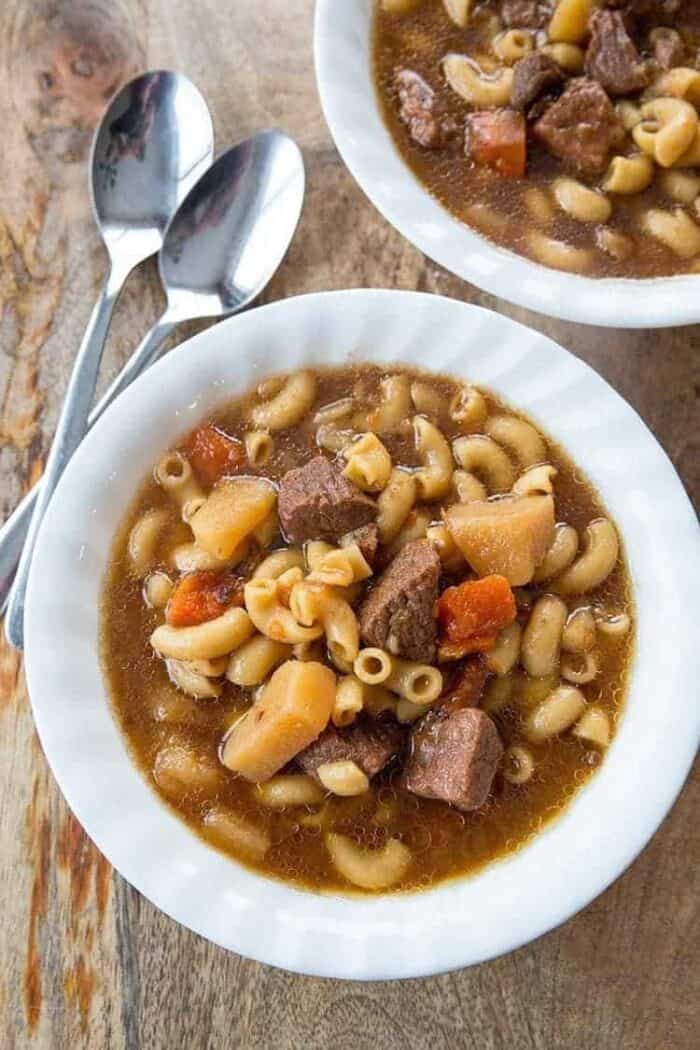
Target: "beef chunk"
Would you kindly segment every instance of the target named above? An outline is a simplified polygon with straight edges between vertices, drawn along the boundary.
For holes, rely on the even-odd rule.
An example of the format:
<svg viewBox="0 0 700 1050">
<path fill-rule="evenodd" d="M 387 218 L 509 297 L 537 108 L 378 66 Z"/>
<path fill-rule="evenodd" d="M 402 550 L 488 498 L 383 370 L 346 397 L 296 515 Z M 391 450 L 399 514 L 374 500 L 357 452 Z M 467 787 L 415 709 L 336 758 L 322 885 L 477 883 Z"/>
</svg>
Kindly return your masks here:
<svg viewBox="0 0 700 1050">
<path fill-rule="evenodd" d="M 667 70 L 684 63 L 685 57 L 685 46 L 681 37 L 675 30 L 669 28 L 661 27 L 654 42 L 653 53 L 657 65 L 662 69 Z"/>
<path fill-rule="evenodd" d="M 420 539 L 407 543 L 391 562 L 360 608 L 359 614 L 361 637 L 366 644 L 386 649 L 394 655 L 422 662 L 430 662 L 435 658 L 437 631 L 436 606 L 441 563 L 433 545 L 429 540 Z"/>
<path fill-rule="evenodd" d="M 600 10 L 594 13 L 590 23 L 592 36 L 586 53 L 585 66 L 587 74 L 598 82 L 610 95 L 620 96 L 638 92 L 646 85 L 646 79 L 639 54 L 626 28 L 623 16 L 619 11 Z"/>
<path fill-rule="evenodd" d="M 512 106 L 519 110 L 527 110 L 538 99 L 543 95 L 556 89 L 563 83 L 563 75 L 558 65 L 548 56 L 539 51 L 535 51 L 516 62 L 513 68 L 514 72 L 511 100 Z"/>
<path fill-rule="evenodd" d="M 504 23 L 508 26 L 535 28 L 540 28 L 548 22 L 552 13 L 552 4 L 539 0 L 503 0 L 502 9 L 502 16 Z"/>
<path fill-rule="evenodd" d="M 472 657 L 454 669 L 446 682 L 442 695 L 438 702 L 432 706 L 424 719 L 431 721 L 438 718 L 443 719 L 455 711 L 465 708 L 477 707 L 480 703 L 488 675 L 488 671 L 482 659 L 478 657 Z"/>
<path fill-rule="evenodd" d="M 326 763 L 341 761 L 354 761 L 370 779 L 381 771 L 401 750 L 407 732 L 395 722 L 377 722 L 365 720 L 341 730 L 330 724 L 317 739 L 296 757 L 296 763 L 304 772 L 316 778 L 316 769 Z"/>
<path fill-rule="evenodd" d="M 322 539 L 336 543 L 343 534 L 372 522 L 377 514 L 377 505 L 343 475 L 341 469 L 320 454 L 301 467 L 290 470 L 283 477 L 279 485 L 278 508 L 280 522 L 288 541 L 295 543 L 301 543 L 313 539 Z"/>
<path fill-rule="evenodd" d="M 373 522 L 345 534 L 341 539 L 341 546 L 355 543 L 359 548 L 363 556 L 369 565 L 373 566 L 375 562 L 378 550 L 379 542 L 379 532 L 377 524 Z"/>
<path fill-rule="evenodd" d="M 401 780 L 402 786 L 421 797 L 438 799 L 449 803 L 464 811 L 479 809 L 484 803 L 488 795 L 503 752 L 503 747 L 494 724 L 487 714 L 475 707 L 463 707 L 442 718 L 426 716 L 412 733 L 411 749 Z"/>
<path fill-rule="evenodd" d="M 534 125 L 534 135 L 542 141 L 551 152 L 573 167 L 585 173 L 599 173 L 605 168 L 611 148 L 623 142 L 624 133 L 611 102 L 604 90 L 598 82 L 581 76 L 570 81 L 561 97 L 549 107 Z"/>
<path fill-rule="evenodd" d="M 409 69 L 403 69 L 396 73 L 395 81 L 400 105 L 399 112 L 400 119 L 407 125 L 410 135 L 417 144 L 428 149 L 436 149 L 445 146 L 455 134 L 456 128 L 453 122 L 446 119 L 441 119 L 437 111 L 435 92 L 419 74 Z"/>
</svg>

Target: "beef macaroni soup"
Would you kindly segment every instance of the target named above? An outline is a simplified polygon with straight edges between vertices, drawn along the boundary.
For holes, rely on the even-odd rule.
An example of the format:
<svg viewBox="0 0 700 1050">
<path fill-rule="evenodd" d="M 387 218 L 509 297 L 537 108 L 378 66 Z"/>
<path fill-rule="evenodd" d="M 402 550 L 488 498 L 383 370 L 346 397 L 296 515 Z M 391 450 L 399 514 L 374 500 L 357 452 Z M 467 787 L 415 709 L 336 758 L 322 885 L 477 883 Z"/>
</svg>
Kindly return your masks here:
<svg viewBox="0 0 700 1050">
<path fill-rule="evenodd" d="M 499 244 L 551 267 L 596 276 L 649 277 L 696 271 L 700 263 L 700 71 L 700 0 L 378 0 L 374 41 L 374 77 L 386 123 L 402 156 L 430 192 L 452 213 Z"/>
<path fill-rule="evenodd" d="M 366 365 L 273 376 L 190 433 L 158 462 L 119 530 L 106 574 L 101 612 L 101 656 L 114 708 L 135 760 L 156 791 L 205 840 L 263 873 L 316 889 L 367 892 L 420 888 L 473 871 L 523 845 L 564 807 L 602 761 L 623 708 L 633 631 L 630 585 L 617 530 L 595 492 L 563 451 L 533 425 L 481 390 L 434 374 Z"/>
</svg>

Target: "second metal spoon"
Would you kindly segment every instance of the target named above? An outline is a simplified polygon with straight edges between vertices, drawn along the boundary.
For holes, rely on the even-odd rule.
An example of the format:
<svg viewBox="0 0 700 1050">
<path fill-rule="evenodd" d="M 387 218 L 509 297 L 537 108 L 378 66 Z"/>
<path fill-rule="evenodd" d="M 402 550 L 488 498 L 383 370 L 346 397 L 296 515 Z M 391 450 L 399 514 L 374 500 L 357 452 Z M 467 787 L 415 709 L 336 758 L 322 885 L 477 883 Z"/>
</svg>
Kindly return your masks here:
<svg viewBox="0 0 700 1050">
<path fill-rule="evenodd" d="M 286 253 L 301 213 L 305 183 L 303 161 L 296 143 L 280 131 L 264 131 L 225 152 L 193 187 L 168 226 L 159 258 L 159 272 L 167 297 L 166 309 L 89 415 L 88 426 L 92 426 L 117 396 L 160 355 L 162 344 L 178 322 L 203 317 L 223 317 L 241 310 L 257 297 L 272 277 Z M 27 495 L 0 530 L 0 606 L 7 593 L 42 481 Z M 21 649 L 22 636 L 15 628 L 10 642 Z"/>
</svg>

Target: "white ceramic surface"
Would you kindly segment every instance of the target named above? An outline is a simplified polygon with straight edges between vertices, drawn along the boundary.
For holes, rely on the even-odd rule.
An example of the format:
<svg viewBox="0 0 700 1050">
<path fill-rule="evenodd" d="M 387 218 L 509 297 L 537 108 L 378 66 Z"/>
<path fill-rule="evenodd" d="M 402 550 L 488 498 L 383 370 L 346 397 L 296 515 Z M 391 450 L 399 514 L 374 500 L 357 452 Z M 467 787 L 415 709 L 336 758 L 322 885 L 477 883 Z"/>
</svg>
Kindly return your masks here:
<svg viewBox="0 0 700 1050">
<path fill-rule="evenodd" d="M 341 156 L 366 195 L 389 222 L 424 253 L 460 277 L 482 289 L 511 302 L 561 319 L 614 327 L 659 327 L 700 322 L 700 276 L 692 275 L 640 280 L 620 279 L 596 279 L 555 271 L 499 247 L 454 218 L 426 191 L 401 158 L 381 118 L 370 70 L 370 24 L 375 0 L 316 0 L 314 47 L 317 81 L 325 117 Z"/>
<path fill-rule="evenodd" d="M 637 415 L 589 368 L 546 338 L 501 316 L 448 299 L 411 293 L 358 290 L 305 296 L 266 306 L 213 327 L 171 352 L 119 398 L 89 434 L 62 479 L 43 526 L 30 580 L 26 629 L 27 673 L 35 720 L 47 758 L 72 810 L 100 849 L 127 880 L 171 917 L 228 949 L 288 969 L 325 976 L 371 979 L 424 975 L 472 964 L 512 949 L 546 932 L 585 905 L 623 871 L 657 828 L 682 785 L 697 746 L 700 718 L 693 686 L 700 677 L 697 638 L 700 553 L 697 522 L 672 465 Z M 585 466 L 623 531 L 632 571 L 639 614 L 638 644 L 627 711 L 604 765 L 561 818 L 517 855 L 472 877 L 420 894 L 363 899 L 313 895 L 258 876 L 205 845 L 161 803 L 132 764 L 110 712 L 97 655 L 98 597 L 115 525 L 161 452 L 213 409 L 272 371 L 307 364 L 341 363 L 349 359 L 411 363 L 449 372 L 483 384 L 532 415 Z"/>
</svg>

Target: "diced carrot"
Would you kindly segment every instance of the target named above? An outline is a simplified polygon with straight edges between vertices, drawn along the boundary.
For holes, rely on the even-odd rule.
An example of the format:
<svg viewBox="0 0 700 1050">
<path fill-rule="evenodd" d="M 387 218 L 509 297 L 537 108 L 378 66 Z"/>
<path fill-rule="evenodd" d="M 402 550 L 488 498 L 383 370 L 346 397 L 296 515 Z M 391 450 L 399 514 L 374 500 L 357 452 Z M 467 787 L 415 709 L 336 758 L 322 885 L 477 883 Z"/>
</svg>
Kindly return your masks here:
<svg viewBox="0 0 700 1050">
<path fill-rule="evenodd" d="M 458 659 L 466 654 L 487 651 L 495 645 L 499 631 L 514 621 L 516 614 L 515 599 L 509 583 L 503 576 L 493 575 L 480 579 L 468 581 L 444 591 L 438 600 L 438 618 L 440 630 L 439 655 L 442 660 Z"/>
<path fill-rule="evenodd" d="M 201 571 L 191 573 L 183 577 L 172 593 L 166 611 L 166 622 L 172 626 L 181 627 L 197 625 L 216 618 L 233 606 L 241 606 L 243 602 L 243 579 L 227 571 Z"/>
<path fill-rule="evenodd" d="M 488 651 L 494 648 L 498 637 L 498 634 L 475 635 L 457 642 L 441 642 L 439 646 L 439 657 L 441 661 L 458 660 L 465 656 Z"/>
<path fill-rule="evenodd" d="M 222 477 L 235 473 L 245 461 L 245 451 L 241 442 L 231 437 L 213 425 L 208 424 L 195 429 L 185 440 L 184 449 L 199 480 L 206 485 L 212 485 Z"/>
<path fill-rule="evenodd" d="M 475 163 L 488 166 L 507 177 L 524 177 L 526 162 L 526 126 L 523 114 L 511 109 L 499 109 L 501 110 L 475 112 L 467 116 L 467 144 L 468 154 Z"/>
</svg>

